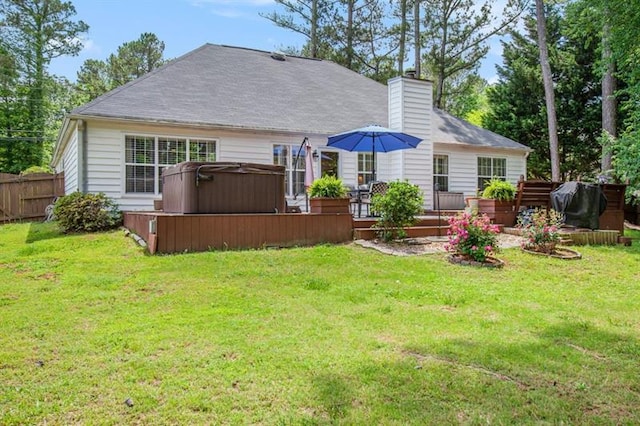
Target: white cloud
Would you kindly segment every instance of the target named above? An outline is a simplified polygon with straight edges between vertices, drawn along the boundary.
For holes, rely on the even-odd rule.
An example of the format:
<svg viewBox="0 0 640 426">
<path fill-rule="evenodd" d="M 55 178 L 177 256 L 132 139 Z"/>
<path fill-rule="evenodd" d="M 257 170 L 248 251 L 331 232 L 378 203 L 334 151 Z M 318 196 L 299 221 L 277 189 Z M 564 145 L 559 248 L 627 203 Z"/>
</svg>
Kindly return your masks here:
<svg viewBox="0 0 640 426">
<path fill-rule="evenodd" d="M 101 53 L 102 49 L 91 39 L 82 39 L 81 42 L 83 46 L 82 51 L 80 51 L 84 54 L 97 54 Z"/>
</svg>

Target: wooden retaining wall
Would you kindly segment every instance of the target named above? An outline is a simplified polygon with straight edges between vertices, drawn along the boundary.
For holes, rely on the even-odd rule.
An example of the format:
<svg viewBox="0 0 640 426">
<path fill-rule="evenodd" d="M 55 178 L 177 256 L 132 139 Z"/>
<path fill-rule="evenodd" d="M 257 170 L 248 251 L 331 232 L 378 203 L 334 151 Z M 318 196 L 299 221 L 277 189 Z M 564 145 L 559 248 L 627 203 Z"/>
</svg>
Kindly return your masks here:
<svg viewBox="0 0 640 426">
<path fill-rule="evenodd" d="M 151 253 L 172 253 L 190 251 L 263 248 L 272 247 L 306 246 L 324 243 L 338 243 L 351 241 L 353 230 L 351 214 L 205 214 L 195 215 L 171 214 L 152 212 L 126 212 L 124 216 L 124 226 L 145 240 Z"/>
<path fill-rule="evenodd" d="M 64 195 L 64 173 L 54 174 L 42 173 L 22 175 L 16 175 L 0 173 L 0 223 L 18 220 L 37 220 L 45 218 L 45 210 L 47 206 L 53 203 L 56 197 Z"/>
</svg>

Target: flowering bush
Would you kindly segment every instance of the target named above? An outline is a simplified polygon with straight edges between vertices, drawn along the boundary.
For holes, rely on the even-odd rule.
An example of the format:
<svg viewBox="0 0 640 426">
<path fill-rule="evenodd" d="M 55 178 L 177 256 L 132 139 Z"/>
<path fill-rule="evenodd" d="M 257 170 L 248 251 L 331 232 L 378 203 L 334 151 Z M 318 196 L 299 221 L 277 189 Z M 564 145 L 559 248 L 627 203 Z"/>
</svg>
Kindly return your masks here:
<svg viewBox="0 0 640 426">
<path fill-rule="evenodd" d="M 518 223 L 522 230 L 523 236 L 526 240 L 522 243 L 523 248 L 543 253 L 552 254 L 555 250 L 555 248 L 560 239 L 558 230 L 564 219 L 562 214 L 552 209 L 548 211 L 541 209 L 535 209 L 529 214 L 519 218 Z"/>
<path fill-rule="evenodd" d="M 448 231 L 448 236 L 449 240 L 445 247 L 447 251 L 467 257 L 479 262 L 484 262 L 487 256 L 498 251 L 497 240 L 497 236 L 499 229 L 496 225 L 492 225 L 488 216 L 484 215 L 471 214 L 464 212 L 448 219 L 450 227 Z"/>
</svg>

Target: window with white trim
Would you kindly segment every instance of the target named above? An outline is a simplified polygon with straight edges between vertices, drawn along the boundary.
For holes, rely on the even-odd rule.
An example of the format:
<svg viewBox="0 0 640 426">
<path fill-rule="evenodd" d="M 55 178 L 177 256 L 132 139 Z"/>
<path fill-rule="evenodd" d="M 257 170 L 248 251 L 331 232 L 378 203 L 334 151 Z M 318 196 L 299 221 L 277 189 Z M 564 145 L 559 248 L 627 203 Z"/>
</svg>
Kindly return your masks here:
<svg viewBox="0 0 640 426">
<path fill-rule="evenodd" d="M 304 184 L 305 164 L 305 152 L 303 147 L 281 144 L 273 144 L 273 164 L 278 165 L 285 166 L 285 183 L 286 195 L 290 196 L 304 194 L 305 192 Z"/>
<path fill-rule="evenodd" d="M 358 185 L 367 185 L 373 180 L 374 160 L 375 162 L 374 154 L 370 152 L 365 152 L 363 153 L 358 153 L 358 161 L 357 177 Z"/>
<path fill-rule="evenodd" d="M 125 136 L 125 143 L 126 182 L 126 193 L 155 193 L 155 175 L 156 161 L 155 138 L 138 136 Z"/>
<path fill-rule="evenodd" d="M 125 193 L 132 193 L 160 194 L 162 190 L 162 172 L 165 168 L 183 161 L 216 161 L 216 140 L 150 136 L 125 135 Z"/>
<path fill-rule="evenodd" d="M 433 155 L 433 171 L 434 189 L 436 182 L 438 185 L 438 191 L 448 191 L 448 155 Z"/>
<path fill-rule="evenodd" d="M 482 192 L 492 178 L 506 181 L 507 175 L 506 158 L 478 157 L 477 162 L 478 182 L 478 190 Z"/>
<path fill-rule="evenodd" d="M 159 176 L 159 187 L 158 192 L 162 193 L 162 172 L 167 168 L 180 162 L 186 161 L 187 145 L 186 139 L 159 137 L 158 142 L 159 166 L 158 170 Z"/>
</svg>

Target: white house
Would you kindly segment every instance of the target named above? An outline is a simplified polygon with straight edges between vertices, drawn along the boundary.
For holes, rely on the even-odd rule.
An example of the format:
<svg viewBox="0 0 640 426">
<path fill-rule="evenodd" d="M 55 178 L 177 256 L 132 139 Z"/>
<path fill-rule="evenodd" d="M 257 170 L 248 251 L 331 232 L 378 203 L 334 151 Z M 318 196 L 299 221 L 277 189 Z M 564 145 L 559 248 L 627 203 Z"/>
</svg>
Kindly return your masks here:
<svg viewBox="0 0 640 426">
<path fill-rule="evenodd" d="M 55 147 L 52 164 L 57 172 L 65 171 L 65 192 L 103 192 L 117 202 L 123 210 L 150 210 L 162 191 L 161 173 L 164 167 L 183 161 L 232 161 L 286 165 L 287 195 L 301 194 L 303 190 L 304 159 L 294 165 L 296 155 L 304 138 L 308 138 L 315 151 L 314 164 L 316 176 L 326 173 L 337 174 L 346 184 L 357 185 L 370 181 L 374 162 L 378 180 L 406 179 L 420 186 L 425 196 L 425 208 L 432 208 L 434 182 L 438 182 L 441 190 L 473 195 L 486 179 L 496 176 L 515 182 L 526 173 L 526 159 L 530 149 L 516 142 L 472 125 L 432 107 L 432 82 L 403 76 L 391 79 L 385 86 L 329 61 L 304 58 L 242 48 L 206 44 L 150 73 L 73 110 L 65 119 Z M 423 139 L 416 149 L 373 154 L 350 152 L 326 147 L 327 136 L 371 124 L 378 124 L 408 133 Z"/>
</svg>

